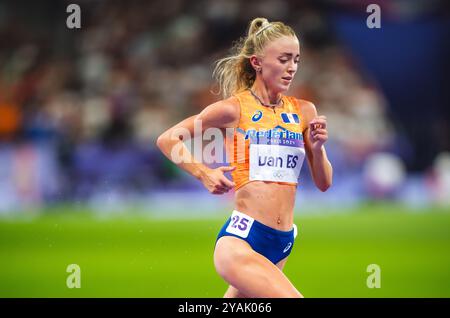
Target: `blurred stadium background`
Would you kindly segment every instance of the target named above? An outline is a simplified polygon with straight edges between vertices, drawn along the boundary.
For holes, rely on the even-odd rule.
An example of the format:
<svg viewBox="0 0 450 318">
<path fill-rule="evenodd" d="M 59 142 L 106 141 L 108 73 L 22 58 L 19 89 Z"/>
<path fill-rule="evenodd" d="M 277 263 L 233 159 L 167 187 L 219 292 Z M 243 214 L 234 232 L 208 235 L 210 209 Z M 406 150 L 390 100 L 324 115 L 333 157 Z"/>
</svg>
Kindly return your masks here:
<svg viewBox="0 0 450 318">
<path fill-rule="evenodd" d="M 233 42 L 244 34 L 250 19 L 260 16 L 283 21 L 295 29 L 301 41 L 301 65 L 289 94 L 313 101 L 320 112 L 328 117 L 330 137 L 326 147 L 335 172 L 333 187 L 324 194 L 314 188 L 305 164 L 302 174 L 295 214 L 300 233 L 285 272 L 306 297 L 450 297 L 450 169 L 449 136 L 450 12 L 448 3 L 439 0 L 391 1 L 290 1 L 176 0 L 134 1 L 1 1 L 0 9 L 0 297 L 221 297 L 227 286 L 214 271 L 212 257 L 215 236 L 232 208 L 232 193 L 221 197 L 209 195 L 200 184 L 167 161 L 155 147 L 156 138 L 163 130 L 220 98 L 213 91 L 212 62 L 225 55 Z M 81 289 L 66 288 L 66 267 L 74 263 L 81 266 Z M 73 2 L 81 6 L 81 29 L 66 28 L 67 6 Z M 366 7 L 372 2 L 381 6 L 381 29 L 368 29 Z M 366 286 L 367 266 L 374 263 L 381 266 L 381 289 L 370 289 Z"/>
</svg>

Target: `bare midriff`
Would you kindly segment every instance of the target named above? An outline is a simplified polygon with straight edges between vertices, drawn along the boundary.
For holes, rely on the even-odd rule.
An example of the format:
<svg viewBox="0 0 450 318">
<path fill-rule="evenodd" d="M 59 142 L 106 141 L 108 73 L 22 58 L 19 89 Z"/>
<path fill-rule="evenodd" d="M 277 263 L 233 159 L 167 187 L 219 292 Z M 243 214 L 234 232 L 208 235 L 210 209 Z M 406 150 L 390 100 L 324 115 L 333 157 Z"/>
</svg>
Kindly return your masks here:
<svg viewBox="0 0 450 318">
<path fill-rule="evenodd" d="M 295 198 L 297 187 L 294 185 L 260 181 L 252 181 L 244 185 L 237 190 L 235 194 L 235 209 L 250 216 L 256 220 L 272 228 L 283 231 L 288 231 L 292 229 L 293 223 L 293 214 L 295 202 Z"/>
</svg>

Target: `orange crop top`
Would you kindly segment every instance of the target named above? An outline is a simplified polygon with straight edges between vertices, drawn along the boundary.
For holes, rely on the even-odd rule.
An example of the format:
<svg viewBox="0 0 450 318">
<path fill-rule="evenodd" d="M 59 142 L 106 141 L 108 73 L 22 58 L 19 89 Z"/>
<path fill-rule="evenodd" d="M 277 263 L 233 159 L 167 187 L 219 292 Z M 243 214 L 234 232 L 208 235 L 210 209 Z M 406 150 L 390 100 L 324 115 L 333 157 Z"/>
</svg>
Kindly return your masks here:
<svg viewBox="0 0 450 318">
<path fill-rule="evenodd" d="M 237 168 L 231 173 L 235 186 L 235 190 L 252 181 L 266 181 L 294 185 L 298 184 L 298 179 L 305 155 L 303 136 L 303 123 L 300 115 L 299 102 L 295 97 L 282 96 L 283 104 L 274 109 L 261 105 L 252 95 L 249 90 L 234 95 L 240 102 L 240 119 L 238 125 L 234 131 L 232 142 L 227 143 L 227 157 L 231 165 Z"/>
</svg>

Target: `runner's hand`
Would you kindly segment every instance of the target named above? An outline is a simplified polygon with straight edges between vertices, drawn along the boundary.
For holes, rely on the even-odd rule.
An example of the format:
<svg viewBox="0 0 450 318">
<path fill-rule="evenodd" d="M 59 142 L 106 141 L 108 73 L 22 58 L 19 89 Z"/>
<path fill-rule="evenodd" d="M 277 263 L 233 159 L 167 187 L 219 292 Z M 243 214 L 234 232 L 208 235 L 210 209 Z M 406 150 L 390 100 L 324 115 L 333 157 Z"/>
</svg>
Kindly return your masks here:
<svg viewBox="0 0 450 318">
<path fill-rule="evenodd" d="M 322 146 L 328 139 L 327 124 L 326 117 L 324 116 L 318 116 L 313 119 L 309 124 L 311 147 L 313 151 L 320 151 Z"/>
<path fill-rule="evenodd" d="M 233 171 L 236 167 L 227 166 L 223 166 L 215 169 L 209 169 L 204 173 L 200 179 L 203 184 L 208 191 L 213 194 L 223 194 L 227 192 L 236 185 L 223 174 L 226 172 Z"/>
</svg>

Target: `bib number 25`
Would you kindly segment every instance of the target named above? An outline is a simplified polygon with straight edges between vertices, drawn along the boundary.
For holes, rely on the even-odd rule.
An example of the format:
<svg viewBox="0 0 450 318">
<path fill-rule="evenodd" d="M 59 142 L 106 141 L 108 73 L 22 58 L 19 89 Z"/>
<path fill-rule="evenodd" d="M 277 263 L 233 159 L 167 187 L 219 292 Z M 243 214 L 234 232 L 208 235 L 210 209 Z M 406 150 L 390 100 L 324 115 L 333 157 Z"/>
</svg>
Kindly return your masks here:
<svg viewBox="0 0 450 318">
<path fill-rule="evenodd" d="M 250 217 L 245 215 L 245 214 L 234 211 L 234 212 L 231 217 L 230 222 L 226 230 L 228 232 L 246 238 L 248 235 L 250 228 L 252 225 L 254 220 Z"/>
<path fill-rule="evenodd" d="M 238 218 L 240 217 L 236 215 L 234 216 L 233 217 L 231 221 L 232 223 L 232 228 L 237 228 L 242 231 L 245 231 L 247 228 L 249 220 L 243 217 L 242 218 Z"/>
</svg>

